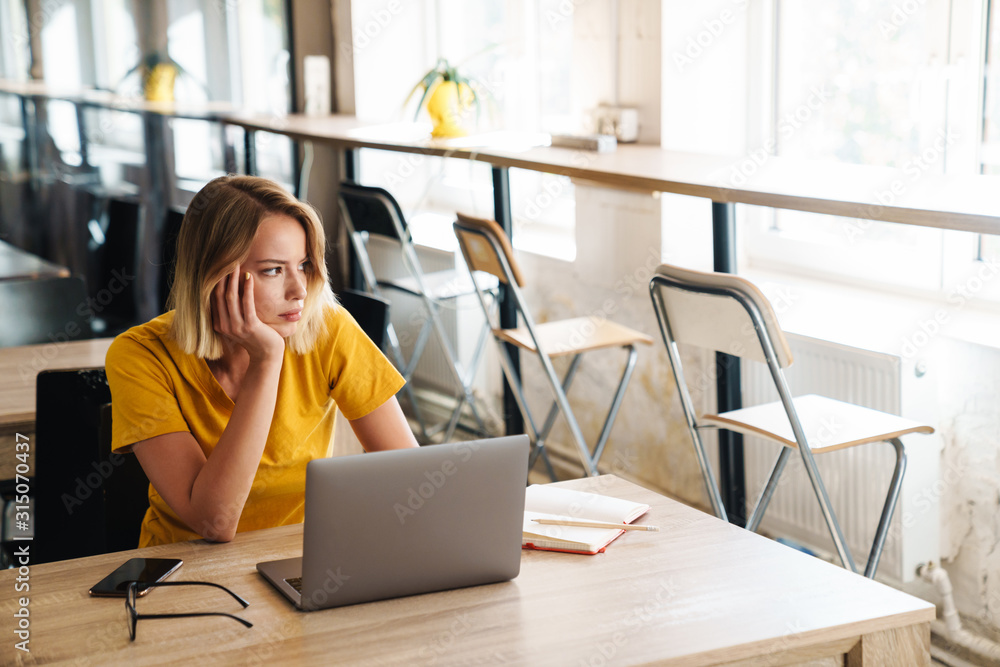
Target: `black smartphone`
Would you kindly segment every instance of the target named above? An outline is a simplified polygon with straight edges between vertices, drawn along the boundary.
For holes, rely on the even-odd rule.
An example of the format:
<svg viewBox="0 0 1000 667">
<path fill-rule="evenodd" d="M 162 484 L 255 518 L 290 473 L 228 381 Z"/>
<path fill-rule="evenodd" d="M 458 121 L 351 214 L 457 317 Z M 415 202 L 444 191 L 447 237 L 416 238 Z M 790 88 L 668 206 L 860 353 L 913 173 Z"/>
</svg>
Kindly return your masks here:
<svg viewBox="0 0 1000 667">
<path fill-rule="evenodd" d="M 132 558 L 124 563 L 91 588 L 89 592 L 91 596 L 110 597 L 125 597 L 129 583 L 136 581 L 143 583 L 152 583 L 161 581 L 179 568 L 182 564 L 182 560 L 169 558 Z M 138 595 L 145 595 L 149 589 L 140 587 Z"/>
</svg>

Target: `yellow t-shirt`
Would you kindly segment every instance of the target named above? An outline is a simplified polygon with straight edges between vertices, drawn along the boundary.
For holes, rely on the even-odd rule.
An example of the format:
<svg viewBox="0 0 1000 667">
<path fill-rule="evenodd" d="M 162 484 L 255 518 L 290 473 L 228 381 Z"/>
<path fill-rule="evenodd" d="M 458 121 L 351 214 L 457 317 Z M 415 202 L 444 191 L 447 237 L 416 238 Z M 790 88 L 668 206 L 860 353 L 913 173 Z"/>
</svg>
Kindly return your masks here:
<svg viewBox="0 0 1000 667">
<path fill-rule="evenodd" d="M 405 384 L 402 377 L 342 307 L 330 308 L 325 312 L 326 332 L 320 336 L 311 352 L 300 356 L 286 346 L 279 382 L 275 412 L 261 461 L 238 525 L 238 532 L 303 522 L 306 463 L 312 459 L 330 455 L 337 406 L 349 421 L 365 416 L 394 395 Z M 119 450 L 146 439 L 173 432 L 191 432 L 207 457 L 212 453 L 231 416 L 234 404 L 210 371 L 205 360 L 182 352 L 169 334 L 173 310 L 118 336 L 107 353 L 106 370 L 112 394 L 112 450 Z M 198 532 L 185 525 L 150 484 L 150 506 L 142 525 L 139 547 L 200 538 Z"/>
</svg>

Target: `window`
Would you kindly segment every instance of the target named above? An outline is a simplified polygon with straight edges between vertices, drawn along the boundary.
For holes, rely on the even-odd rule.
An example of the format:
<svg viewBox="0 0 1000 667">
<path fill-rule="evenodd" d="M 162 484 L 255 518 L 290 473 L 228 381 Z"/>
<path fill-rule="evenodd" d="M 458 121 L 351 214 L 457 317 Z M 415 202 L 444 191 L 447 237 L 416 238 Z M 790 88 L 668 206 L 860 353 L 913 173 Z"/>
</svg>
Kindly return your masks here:
<svg viewBox="0 0 1000 667">
<path fill-rule="evenodd" d="M 5 39 L 0 40 L 0 77 L 5 79 L 21 81 L 27 78 L 29 63 L 29 41 L 28 24 L 24 4 L 21 0 L 0 0 L 0 26 L 4 27 Z"/>
<path fill-rule="evenodd" d="M 168 0 L 167 42 L 170 55 L 184 70 L 175 87 L 177 98 L 184 101 L 230 101 L 235 106 L 246 110 L 284 115 L 290 111 L 290 54 L 285 3 L 281 0 L 243 0 L 237 3 L 229 2 L 207 3 L 196 0 Z M 198 190 L 205 181 L 226 172 L 223 129 L 218 124 L 191 120 L 174 119 L 171 123 L 173 134 L 175 171 L 182 186 L 189 190 Z M 256 138 L 257 173 L 285 184 L 290 190 L 294 179 L 293 146 L 289 138 L 261 132 Z"/>
<path fill-rule="evenodd" d="M 165 0 L 165 25 L 152 25 L 149 30 L 166 32 L 146 38 L 154 45 L 165 39 L 167 54 L 182 68 L 174 84 L 174 96 L 180 102 L 230 101 L 236 107 L 265 112 L 288 113 L 290 104 L 288 27 L 284 0 L 242 0 L 238 2 L 205 3 L 198 0 Z M 114 91 L 128 98 L 141 95 L 141 73 L 137 67 L 144 54 L 134 15 L 135 3 L 130 0 L 54 0 L 42 4 L 41 50 L 46 83 L 67 88 L 95 87 Z M 91 166 L 100 170 L 105 183 L 131 179 L 145 162 L 141 116 L 126 110 L 85 108 L 83 118 Z M 194 189 L 226 170 L 225 142 L 220 125 L 203 121 L 171 119 L 175 172 L 183 188 Z M 81 167 L 80 139 L 75 108 L 69 102 L 49 102 L 47 127 L 66 165 Z M 294 174 L 292 144 L 287 138 L 269 135 L 257 139 L 258 172 L 291 186 Z M 1 53 L 4 70 L 17 59 L 18 50 L 5 39 Z M 15 2 L 0 0 L 4 16 L 13 15 Z"/>
<path fill-rule="evenodd" d="M 96 87 L 114 90 L 124 94 L 139 95 L 138 77 L 132 78 L 132 89 L 121 90 L 119 86 L 124 82 L 127 73 L 139 60 L 139 51 L 135 26 L 131 12 L 133 4 L 127 0 L 105 0 L 92 4 L 93 18 L 91 22 L 93 30 L 93 60 L 95 68 L 93 82 Z"/>
<path fill-rule="evenodd" d="M 992 0 L 987 3 L 987 26 L 984 67 L 984 107 L 982 127 L 983 138 L 980 159 L 980 172 L 986 174 L 1000 174 L 1000 2 Z M 976 240 L 976 259 L 983 261 L 997 261 L 1000 257 L 1000 237 L 993 235 L 979 235 Z"/>
<path fill-rule="evenodd" d="M 396 3 L 379 0 L 352 1 L 353 45 L 357 114 L 361 119 L 388 124 L 413 121 L 417 97 L 404 104 L 415 83 L 442 56 L 476 80 L 482 102 L 479 131 L 512 130 L 528 132 L 568 130 L 574 118 L 570 89 L 572 18 L 557 0 L 490 0 L 472 3 L 459 0 L 430 0 Z M 399 201 L 409 219 L 449 220 L 456 210 L 489 217 L 493 215 L 491 175 L 488 166 L 461 161 L 365 150 L 361 152 L 360 178 L 364 184 L 385 186 Z M 518 230 L 513 237 L 518 247 L 566 258 L 575 256 L 573 188 L 568 178 L 514 169 L 510 170 L 513 222 Z M 447 234 L 435 233 L 436 245 L 454 246 L 450 228 Z M 413 54 L 413 58 L 398 58 L 402 52 Z"/>
<path fill-rule="evenodd" d="M 892 167 L 902 170 L 905 188 L 919 188 L 923 175 L 1000 173 L 1000 78 L 991 68 L 1000 54 L 1000 21 L 997 3 L 984 0 L 928 0 L 918 3 L 872 0 L 861 3 L 845 0 L 814 4 L 775 0 L 773 7 L 774 44 L 757 46 L 774 50 L 760 65 L 772 68 L 769 115 L 761 127 L 750 128 L 751 144 L 780 156 Z M 947 293 L 989 257 L 1000 257 L 1000 243 L 993 237 L 896 224 L 777 210 L 748 208 L 745 245 L 749 266 L 786 269 L 893 287 Z M 872 196 L 888 200 L 894 197 L 887 184 L 872 183 Z"/>
<path fill-rule="evenodd" d="M 779 0 L 774 5 L 775 42 L 772 110 L 760 144 L 780 156 L 901 168 L 914 178 L 907 187 L 918 187 L 921 174 L 943 172 L 948 145 L 940 139 L 947 108 L 945 66 L 940 55 L 947 53 L 947 22 L 937 21 L 929 7 L 903 19 L 893 17 L 895 4 L 889 0 L 860 3 L 842 0 L 817 5 Z M 746 240 L 750 264 L 795 269 L 902 286 L 938 289 L 941 283 L 941 231 L 888 223 L 771 209 L 753 210 Z M 873 195 L 893 196 L 887 184 L 872 183 Z"/>
<path fill-rule="evenodd" d="M 81 56 L 78 30 L 81 23 L 78 19 L 77 2 L 65 2 L 52 9 L 40 32 L 42 57 L 46 82 L 54 87 L 75 88 L 84 83 L 93 83 L 92 71 L 81 71 L 84 64 L 88 59 Z"/>
</svg>

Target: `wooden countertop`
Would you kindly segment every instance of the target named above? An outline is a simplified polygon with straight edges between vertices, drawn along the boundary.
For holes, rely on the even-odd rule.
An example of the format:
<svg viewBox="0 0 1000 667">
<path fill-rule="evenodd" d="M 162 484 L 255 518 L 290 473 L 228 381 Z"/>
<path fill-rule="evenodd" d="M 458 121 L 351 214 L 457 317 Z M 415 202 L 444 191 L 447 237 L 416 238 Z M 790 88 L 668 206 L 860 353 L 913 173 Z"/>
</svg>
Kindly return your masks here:
<svg viewBox="0 0 1000 667">
<path fill-rule="evenodd" d="M 35 416 L 35 391 L 37 375 L 42 370 L 73 368 L 104 367 L 107 351 L 113 339 L 109 337 L 85 340 L 47 343 L 38 345 L 0 348 L 0 424 L 0 428 L 18 424 L 30 423 L 33 427 Z"/>
<path fill-rule="evenodd" d="M 687 153 L 646 145 L 620 144 L 615 152 L 602 153 L 551 147 L 539 135 L 505 132 L 486 133 L 454 140 L 431 139 L 420 125 L 410 123 L 368 124 L 352 116 L 238 114 L 222 114 L 219 120 L 248 129 L 278 133 L 299 140 L 319 141 L 347 149 L 364 148 L 473 160 L 499 167 L 512 167 L 558 174 L 611 187 L 673 193 L 706 198 L 716 202 L 748 204 L 842 216 L 992 234 L 1000 233 L 1000 211 L 995 203 L 995 194 L 1000 188 L 1000 176 L 981 175 L 949 176 L 918 171 L 794 159 L 763 155 L 757 157 Z"/>
</svg>

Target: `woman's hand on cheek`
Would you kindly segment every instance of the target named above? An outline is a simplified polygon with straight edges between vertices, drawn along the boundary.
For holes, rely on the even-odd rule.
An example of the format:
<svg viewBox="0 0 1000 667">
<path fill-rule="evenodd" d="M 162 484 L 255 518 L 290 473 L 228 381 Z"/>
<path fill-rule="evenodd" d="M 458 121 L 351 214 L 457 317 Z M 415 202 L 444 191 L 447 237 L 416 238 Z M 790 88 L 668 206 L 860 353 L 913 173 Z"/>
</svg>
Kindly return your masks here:
<svg viewBox="0 0 1000 667">
<path fill-rule="evenodd" d="M 284 340 L 278 332 L 258 319 L 255 309 L 253 291 L 253 277 L 248 273 L 242 273 L 238 265 L 234 271 L 226 276 L 218 283 L 213 291 L 213 324 L 215 331 L 228 340 L 246 349 L 252 360 L 257 358 L 261 359 L 276 355 L 280 358 L 284 352 Z M 242 294 L 239 293 L 242 283 Z"/>
</svg>

